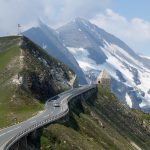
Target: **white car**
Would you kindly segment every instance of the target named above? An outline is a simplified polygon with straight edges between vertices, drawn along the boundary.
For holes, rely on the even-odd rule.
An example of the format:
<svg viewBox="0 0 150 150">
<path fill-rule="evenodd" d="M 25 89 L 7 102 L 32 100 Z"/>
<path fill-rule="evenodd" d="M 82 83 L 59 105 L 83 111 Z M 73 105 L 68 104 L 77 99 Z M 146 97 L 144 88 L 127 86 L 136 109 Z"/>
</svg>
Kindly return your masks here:
<svg viewBox="0 0 150 150">
<path fill-rule="evenodd" d="M 59 102 L 55 100 L 54 102 L 53 100 L 53 106 L 56 107 L 60 107 L 60 102 Z"/>
</svg>

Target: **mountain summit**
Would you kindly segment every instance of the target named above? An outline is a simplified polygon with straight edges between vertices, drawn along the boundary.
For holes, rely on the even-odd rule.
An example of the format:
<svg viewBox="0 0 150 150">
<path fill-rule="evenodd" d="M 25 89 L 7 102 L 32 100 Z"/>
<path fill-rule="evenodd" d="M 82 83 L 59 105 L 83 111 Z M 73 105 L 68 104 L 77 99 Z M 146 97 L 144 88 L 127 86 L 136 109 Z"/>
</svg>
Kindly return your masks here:
<svg viewBox="0 0 150 150">
<path fill-rule="evenodd" d="M 86 75 L 88 82 L 95 81 L 101 70 L 105 69 L 111 74 L 112 80 L 112 89 L 115 94 L 125 103 L 131 106 L 129 107 L 142 109 L 146 111 L 150 111 L 150 88 L 148 83 L 150 82 L 150 60 L 141 57 L 134 52 L 129 46 L 122 41 L 116 37 L 93 24 L 86 20 L 81 18 L 76 18 L 76 19 L 61 27 L 57 30 L 59 33 L 59 37 L 69 50 L 74 56 L 82 69 Z"/>
</svg>

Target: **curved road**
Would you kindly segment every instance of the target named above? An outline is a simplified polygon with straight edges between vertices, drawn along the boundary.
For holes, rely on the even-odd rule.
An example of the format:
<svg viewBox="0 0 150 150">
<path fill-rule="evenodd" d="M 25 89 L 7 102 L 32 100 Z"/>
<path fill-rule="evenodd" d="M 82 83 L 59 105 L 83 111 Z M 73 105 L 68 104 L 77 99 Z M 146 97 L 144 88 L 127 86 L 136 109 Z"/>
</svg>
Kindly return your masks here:
<svg viewBox="0 0 150 150">
<path fill-rule="evenodd" d="M 48 100 L 45 105 L 45 110 L 39 114 L 25 121 L 10 127 L 0 130 L 0 150 L 7 150 L 18 140 L 22 137 L 26 135 L 34 130 L 39 128 L 43 126 L 61 118 L 66 115 L 69 111 L 68 102 L 69 101 L 76 96 L 77 96 L 92 89 L 96 88 L 96 85 L 93 85 L 89 86 L 85 86 L 77 88 L 72 89 L 62 93 Z"/>
</svg>

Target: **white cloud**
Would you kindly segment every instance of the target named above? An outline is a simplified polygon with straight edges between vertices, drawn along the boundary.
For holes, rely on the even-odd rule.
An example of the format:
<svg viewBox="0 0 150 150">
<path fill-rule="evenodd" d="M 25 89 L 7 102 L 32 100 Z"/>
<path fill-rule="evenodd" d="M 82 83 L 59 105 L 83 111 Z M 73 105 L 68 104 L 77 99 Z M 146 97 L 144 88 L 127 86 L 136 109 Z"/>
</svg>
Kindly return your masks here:
<svg viewBox="0 0 150 150">
<path fill-rule="evenodd" d="M 24 24 L 24 29 L 27 26 L 35 24 L 35 19 L 37 20 L 40 15 L 42 11 L 43 7 L 42 3 L 37 2 L 37 0 L 29 0 L 31 1 L 25 0 L 27 1 L 19 0 L 0 0 L 0 35 L 7 34 L 13 34 L 17 32 L 17 23 Z"/>
<path fill-rule="evenodd" d="M 101 13 L 97 15 L 91 21 L 95 24 L 109 32 L 117 36 L 127 43 L 132 48 L 136 51 L 140 53 L 150 54 L 150 32 L 150 22 L 144 20 L 139 18 L 134 18 L 130 20 L 129 20 L 123 16 L 120 15 L 116 13 L 112 10 L 111 9 L 107 9 L 104 13 Z"/>
<path fill-rule="evenodd" d="M 13 34 L 17 32 L 17 25 L 18 23 L 22 24 L 24 29 L 25 29 L 33 25 L 37 24 L 36 21 L 40 18 L 45 22 L 50 25 L 52 26 L 57 25 L 59 25 L 77 16 L 79 16 L 84 17 L 88 19 L 107 7 L 109 4 L 111 0 L 101 0 L 101 2 L 98 0 L 0 0 L 0 35 Z"/>
<path fill-rule="evenodd" d="M 93 17 L 98 13 L 105 10 L 108 6 L 112 6 L 111 5 L 112 0 L 100 0 L 102 1 L 96 0 L 45 0 L 43 2 L 45 6 L 44 12 L 45 16 L 45 18 L 50 25 L 52 26 L 56 26 L 57 27 L 67 22 L 76 17 L 83 17 L 89 19 Z"/>
</svg>

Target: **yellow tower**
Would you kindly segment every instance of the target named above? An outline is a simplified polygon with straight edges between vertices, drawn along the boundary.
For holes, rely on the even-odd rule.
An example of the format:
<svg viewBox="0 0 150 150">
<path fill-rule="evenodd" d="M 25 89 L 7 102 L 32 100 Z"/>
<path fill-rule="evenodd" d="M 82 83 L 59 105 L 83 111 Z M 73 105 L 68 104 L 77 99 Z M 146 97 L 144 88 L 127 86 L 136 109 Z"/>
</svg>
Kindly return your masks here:
<svg viewBox="0 0 150 150">
<path fill-rule="evenodd" d="M 97 79 L 97 84 L 99 84 L 104 88 L 110 89 L 111 91 L 111 77 L 108 72 L 104 69 L 104 71 L 103 69 Z"/>
</svg>

